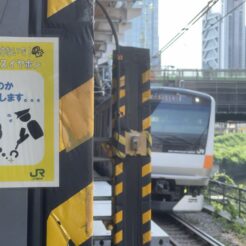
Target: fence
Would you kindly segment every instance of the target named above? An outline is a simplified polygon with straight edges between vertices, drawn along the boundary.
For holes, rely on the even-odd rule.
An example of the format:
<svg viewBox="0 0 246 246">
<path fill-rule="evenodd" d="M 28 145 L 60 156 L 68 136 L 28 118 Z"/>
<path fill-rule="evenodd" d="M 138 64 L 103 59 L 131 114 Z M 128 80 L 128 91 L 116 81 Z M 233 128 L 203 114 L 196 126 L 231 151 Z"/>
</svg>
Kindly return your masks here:
<svg viewBox="0 0 246 246">
<path fill-rule="evenodd" d="M 213 96 L 216 102 L 216 110 L 217 114 L 224 114 L 222 115 L 231 114 L 235 116 L 238 115 L 246 115 L 246 70 L 152 70 L 152 84 L 160 86 L 171 86 L 180 87 L 207 93 L 212 96 Z"/>
<path fill-rule="evenodd" d="M 241 218 L 246 217 L 246 189 L 243 189 L 233 185 L 229 185 L 218 181 L 210 181 L 205 197 L 210 204 L 213 203 L 221 204 L 223 206 L 223 210 L 228 210 L 229 206 L 231 207 L 231 204 L 235 209 L 237 214 L 235 215 Z"/>
<path fill-rule="evenodd" d="M 238 70 L 210 70 L 190 69 L 165 69 L 161 70 L 152 70 L 152 74 L 153 80 L 160 80 L 164 81 L 173 80 L 177 82 L 181 80 L 195 80 L 197 81 L 206 79 L 207 80 L 223 80 L 221 81 L 230 80 L 234 80 L 232 81 L 241 80 L 245 80 L 246 78 L 246 72 L 244 69 Z"/>
</svg>

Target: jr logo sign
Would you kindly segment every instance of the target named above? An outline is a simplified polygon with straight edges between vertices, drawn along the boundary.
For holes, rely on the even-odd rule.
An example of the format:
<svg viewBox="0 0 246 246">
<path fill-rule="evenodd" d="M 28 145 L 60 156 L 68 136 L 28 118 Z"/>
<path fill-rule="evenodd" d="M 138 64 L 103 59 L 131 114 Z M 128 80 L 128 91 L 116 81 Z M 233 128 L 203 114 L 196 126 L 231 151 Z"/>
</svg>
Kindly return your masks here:
<svg viewBox="0 0 246 246">
<path fill-rule="evenodd" d="M 30 177 L 37 179 L 41 179 L 45 177 L 45 170 L 43 169 L 35 169 L 35 172 L 30 172 Z"/>
</svg>

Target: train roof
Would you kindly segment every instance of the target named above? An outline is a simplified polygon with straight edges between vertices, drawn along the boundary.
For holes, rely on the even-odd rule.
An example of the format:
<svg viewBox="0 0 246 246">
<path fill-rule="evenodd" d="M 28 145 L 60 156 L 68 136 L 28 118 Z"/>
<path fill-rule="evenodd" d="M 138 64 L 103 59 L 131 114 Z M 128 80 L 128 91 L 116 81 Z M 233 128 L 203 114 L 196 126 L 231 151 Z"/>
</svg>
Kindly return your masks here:
<svg viewBox="0 0 246 246">
<path fill-rule="evenodd" d="M 214 98 L 210 95 L 206 93 L 198 91 L 188 89 L 177 87 L 173 87 L 157 86 L 151 86 L 151 90 L 153 91 L 158 90 L 169 92 L 173 92 L 182 93 L 188 94 L 196 96 L 200 96 L 208 98 L 212 101 L 214 101 Z"/>
</svg>

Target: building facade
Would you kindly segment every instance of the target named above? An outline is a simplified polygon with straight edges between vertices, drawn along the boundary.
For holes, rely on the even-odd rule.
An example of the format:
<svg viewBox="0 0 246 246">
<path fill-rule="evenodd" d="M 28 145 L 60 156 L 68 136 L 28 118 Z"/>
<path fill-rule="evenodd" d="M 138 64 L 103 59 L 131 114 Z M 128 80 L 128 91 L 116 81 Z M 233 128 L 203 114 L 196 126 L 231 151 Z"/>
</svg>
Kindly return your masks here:
<svg viewBox="0 0 246 246">
<path fill-rule="evenodd" d="M 240 3 L 245 2 L 242 0 L 222 0 L 222 16 L 226 16 L 221 23 L 221 69 L 246 69 L 246 63 L 245 65 L 246 59 L 245 54 L 246 50 L 245 47 L 246 43 L 245 36 L 245 5 Z"/>
<path fill-rule="evenodd" d="M 141 16 L 134 18 L 131 23 L 131 29 L 125 32 L 123 44 L 129 46 L 144 48 L 150 49 L 150 52 L 152 67 L 160 67 L 160 59 L 158 55 L 159 47 L 158 23 L 158 14 L 159 8 L 158 0 L 144 0 L 138 3 L 142 8 L 142 12 Z"/>
<path fill-rule="evenodd" d="M 203 69 L 246 69 L 246 38 L 245 15 L 245 7 L 244 0 L 221 0 L 221 13 L 215 13 L 209 12 L 203 20 L 202 55 L 202 64 Z"/>
<path fill-rule="evenodd" d="M 202 43 L 202 68 L 205 69 L 219 69 L 220 67 L 220 60 L 221 50 L 220 46 L 221 34 L 221 26 L 219 21 L 221 17 L 221 15 L 222 14 L 209 12 L 203 20 Z"/>
</svg>

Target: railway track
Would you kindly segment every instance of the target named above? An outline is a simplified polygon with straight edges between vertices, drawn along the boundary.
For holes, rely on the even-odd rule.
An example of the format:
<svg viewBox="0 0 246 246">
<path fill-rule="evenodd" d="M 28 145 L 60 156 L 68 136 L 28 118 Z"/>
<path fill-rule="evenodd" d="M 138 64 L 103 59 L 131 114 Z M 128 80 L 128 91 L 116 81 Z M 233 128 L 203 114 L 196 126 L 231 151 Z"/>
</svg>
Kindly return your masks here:
<svg viewBox="0 0 246 246">
<path fill-rule="evenodd" d="M 209 235 L 205 233 L 196 227 L 192 225 L 183 219 L 182 219 L 176 215 L 172 214 L 156 213 L 153 217 L 155 222 L 167 233 L 169 234 L 170 238 L 170 244 L 174 246 L 223 246 L 225 245 L 221 243 Z"/>
</svg>

